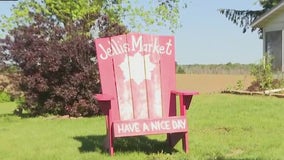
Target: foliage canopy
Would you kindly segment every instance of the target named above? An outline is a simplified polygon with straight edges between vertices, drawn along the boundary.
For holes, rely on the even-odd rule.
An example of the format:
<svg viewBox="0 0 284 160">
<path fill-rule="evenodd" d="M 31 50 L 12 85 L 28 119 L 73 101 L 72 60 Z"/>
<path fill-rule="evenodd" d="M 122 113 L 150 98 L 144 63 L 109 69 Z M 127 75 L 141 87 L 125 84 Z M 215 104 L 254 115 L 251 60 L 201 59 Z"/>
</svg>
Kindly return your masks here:
<svg viewBox="0 0 284 160">
<path fill-rule="evenodd" d="M 2 16 L 2 21 L 0 24 L 3 32 L 8 34 L 6 38 L 0 39 L 0 61 L 2 65 L 13 65 L 19 68 L 19 77 L 18 81 L 19 87 L 24 93 L 24 101 L 19 107 L 18 111 L 27 110 L 33 115 L 54 114 L 76 116 L 90 116 L 99 112 L 92 94 L 100 92 L 100 87 L 95 57 L 96 54 L 91 39 L 101 37 L 112 36 L 125 33 L 129 31 L 123 23 L 127 23 L 132 28 L 150 28 L 151 25 L 156 26 L 168 26 L 173 31 L 180 26 L 179 17 L 179 9 L 182 3 L 181 0 L 136 1 L 125 0 L 35 0 L 24 0 L 18 2 L 12 9 L 12 15 L 9 17 Z"/>
<path fill-rule="evenodd" d="M 96 21 L 88 15 L 99 13 L 108 17 L 111 22 L 115 22 L 121 24 L 127 24 L 128 28 L 136 29 L 134 31 L 148 30 L 152 30 L 151 27 L 154 28 L 158 26 L 167 26 L 170 31 L 174 31 L 182 25 L 179 20 L 180 9 L 187 8 L 187 2 L 182 0 L 160 0 L 156 1 L 148 0 L 144 1 L 132 0 L 75 0 L 77 1 L 69 0 L 24 0 L 17 3 L 12 9 L 12 15 L 8 17 L 6 16 L 2 16 L 2 21 L 0 26 L 4 32 L 13 28 L 24 24 L 28 24 L 33 21 L 33 17 L 29 17 L 29 13 L 40 14 L 47 16 L 52 16 L 62 23 L 65 24 L 74 22 L 79 19 L 87 18 L 89 22 Z M 92 25 L 89 25 L 86 29 L 89 30 Z"/>
<path fill-rule="evenodd" d="M 11 30 L 6 38 L 0 40 L 1 61 L 8 61 L 12 62 L 20 68 L 20 89 L 24 91 L 25 101 L 19 106 L 20 110 L 24 109 L 30 112 L 32 115 L 53 114 L 76 116 L 89 116 L 98 113 L 98 109 L 92 97 L 94 93 L 99 92 L 100 89 L 96 63 L 92 60 L 95 56 L 94 46 L 90 41 L 90 37 L 85 34 L 81 34 L 87 21 L 80 20 L 75 23 L 70 23 L 63 26 L 51 17 L 46 17 L 37 14 L 33 16 L 34 20 L 29 26 L 21 26 Z M 101 35 L 108 36 L 126 33 L 126 28 L 117 24 L 111 24 L 106 17 L 101 22 L 105 29 L 101 33 Z M 95 18 L 100 15 L 94 15 Z"/>
<path fill-rule="evenodd" d="M 251 28 L 251 31 L 253 31 L 256 29 L 250 27 L 251 23 L 257 18 L 264 13 L 273 7 L 280 3 L 281 0 L 258 0 L 259 4 L 263 7 L 262 8 L 261 10 L 245 10 L 227 9 L 221 9 L 219 10 L 221 14 L 225 15 L 227 19 L 243 29 L 243 33 L 244 33 L 249 29 Z M 260 29 L 257 31 L 261 34 L 262 29 Z"/>
</svg>

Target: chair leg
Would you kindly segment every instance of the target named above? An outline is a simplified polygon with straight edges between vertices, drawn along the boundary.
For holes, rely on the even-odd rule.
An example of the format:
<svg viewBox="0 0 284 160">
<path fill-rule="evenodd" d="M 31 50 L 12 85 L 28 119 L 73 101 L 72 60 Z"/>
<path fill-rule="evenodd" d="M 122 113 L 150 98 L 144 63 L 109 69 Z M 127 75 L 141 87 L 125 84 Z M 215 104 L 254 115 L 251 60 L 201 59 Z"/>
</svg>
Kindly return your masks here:
<svg viewBox="0 0 284 160">
<path fill-rule="evenodd" d="M 104 146 L 105 150 L 109 152 L 109 153 L 112 157 L 114 154 L 114 143 L 112 135 L 108 133 L 106 137 L 104 142 Z"/>
<path fill-rule="evenodd" d="M 172 133 L 170 134 L 171 133 L 167 134 L 167 138 L 169 145 L 173 148 L 183 136 L 184 133 Z"/>
<path fill-rule="evenodd" d="M 109 136 L 112 137 L 110 139 L 109 148 L 109 152 L 112 157 L 114 154 L 114 148 L 113 137 Z"/>
<path fill-rule="evenodd" d="M 188 140 L 188 132 L 184 133 L 184 134 L 182 138 L 182 141 L 183 149 L 185 153 L 188 153 L 189 149 Z"/>
<path fill-rule="evenodd" d="M 169 144 L 169 146 L 173 148 L 178 142 L 181 138 L 182 139 L 182 143 L 183 151 L 184 149 L 185 153 L 188 153 L 189 149 L 188 142 L 188 132 L 184 133 L 175 133 L 169 134 L 168 132 L 167 136 L 167 140 Z"/>
<path fill-rule="evenodd" d="M 171 134 L 169 133 L 167 133 L 167 140 L 168 144 L 172 149 L 174 147 L 172 141 Z"/>
<path fill-rule="evenodd" d="M 104 139 L 103 149 L 104 148 L 107 152 L 109 149 L 109 141 L 108 134 Z"/>
</svg>

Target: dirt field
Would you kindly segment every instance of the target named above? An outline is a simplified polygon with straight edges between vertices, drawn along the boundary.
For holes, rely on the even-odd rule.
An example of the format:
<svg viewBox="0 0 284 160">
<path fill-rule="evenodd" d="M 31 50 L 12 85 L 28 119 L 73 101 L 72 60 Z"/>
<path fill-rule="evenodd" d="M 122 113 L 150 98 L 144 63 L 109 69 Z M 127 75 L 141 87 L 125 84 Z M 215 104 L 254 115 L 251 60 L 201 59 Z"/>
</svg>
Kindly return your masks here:
<svg viewBox="0 0 284 160">
<path fill-rule="evenodd" d="M 177 74 L 176 76 L 177 84 L 177 88 L 179 89 L 194 90 L 201 92 L 199 93 L 215 93 L 220 92 L 225 89 L 235 87 L 238 81 L 242 81 L 243 86 L 246 88 L 250 85 L 253 79 L 254 78 L 248 75 L 229 75 L 209 74 Z"/>
<path fill-rule="evenodd" d="M 247 75 L 238 75 L 208 74 L 177 74 L 176 77 L 177 85 L 177 89 L 186 90 L 193 90 L 198 91 L 201 93 L 215 93 L 220 92 L 225 89 L 234 87 L 237 83 L 237 81 L 241 80 L 245 88 L 250 85 L 251 82 L 253 78 L 251 76 Z M 2 83 L 4 82 L 9 83 L 9 81 L 6 76 L 2 75 L 0 75 L 0 82 Z M 6 89 L 10 89 L 11 87 L 7 86 L 9 87 L 5 87 Z M 2 87 L 0 84 L 0 89 L 4 89 Z"/>
</svg>

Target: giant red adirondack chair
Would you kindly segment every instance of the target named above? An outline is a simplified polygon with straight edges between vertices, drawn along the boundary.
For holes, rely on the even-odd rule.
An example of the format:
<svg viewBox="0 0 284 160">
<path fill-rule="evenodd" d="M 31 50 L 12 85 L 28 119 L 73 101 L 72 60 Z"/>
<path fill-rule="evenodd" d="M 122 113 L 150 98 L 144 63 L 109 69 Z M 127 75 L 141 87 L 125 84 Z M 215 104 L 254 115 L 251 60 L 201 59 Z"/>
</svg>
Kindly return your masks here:
<svg viewBox="0 0 284 160">
<path fill-rule="evenodd" d="M 122 35 L 106 38 L 100 38 L 95 40 L 100 77 L 102 90 L 102 94 L 96 94 L 95 96 L 102 111 L 106 116 L 106 126 L 107 134 L 105 147 L 108 149 L 110 154 L 114 155 L 114 139 L 120 137 L 136 136 L 140 135 L 157 134 L 166 133 L 170 146 L 174 147 L 179 140 L 182 139 L 183 148 L 186 153 L 189 149 L 188 144 L 188 126 L 186 118 L 186 109 L 188 109 L 193 96 L 199 93 L 194 91 L 179 91 L 175 89 L 175 42 L 173 36 L 159 36 L 143 34 L 129 33 L 131 34 Z M 180 107 L 177 110 L 176 99 L 179 95 Z"/>
</svg>

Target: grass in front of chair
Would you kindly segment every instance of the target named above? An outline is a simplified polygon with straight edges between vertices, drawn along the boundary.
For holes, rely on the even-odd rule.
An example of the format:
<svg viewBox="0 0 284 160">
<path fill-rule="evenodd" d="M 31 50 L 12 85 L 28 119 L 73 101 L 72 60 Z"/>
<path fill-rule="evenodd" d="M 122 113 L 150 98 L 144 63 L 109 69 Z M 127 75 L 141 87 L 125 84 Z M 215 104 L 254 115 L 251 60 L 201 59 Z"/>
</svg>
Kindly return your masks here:
<svg viewBox="0 0 284 160">
<path fill-rule="evenodd" d="M 31 159 L 35 160 L 64 159 L 144 159 L 152 160 L 201 159 L 283 159 L 284 151 L 283 132 L 284 134 L 284 120 L 283 99 L 259 96 L 255 97 L 249 96 L 224 95 L 218 94 L 205 94 L 194 97 L 192 105 L 187 115 L 189 121 L 190 135 L 189 141 L 190 147 L 190 153 L 186 154 L 182 151 L 180 143 L 171 153 L 165 142 L 165 135 L 160 135 L 136 137 L 118 139 L 115 143 L 115 157 L 111 158 L 107 153 L 102 151 L 103 138 L 105 134 L 105 124 L 104 117 L 82 118 L 73 119 L 51 116 L 47 117 L 27 118 L 21 118 L 11 114 L 15 107 L 15 103 L 0 103 L 0 160 L 6 160 Z"/>
</svg>

